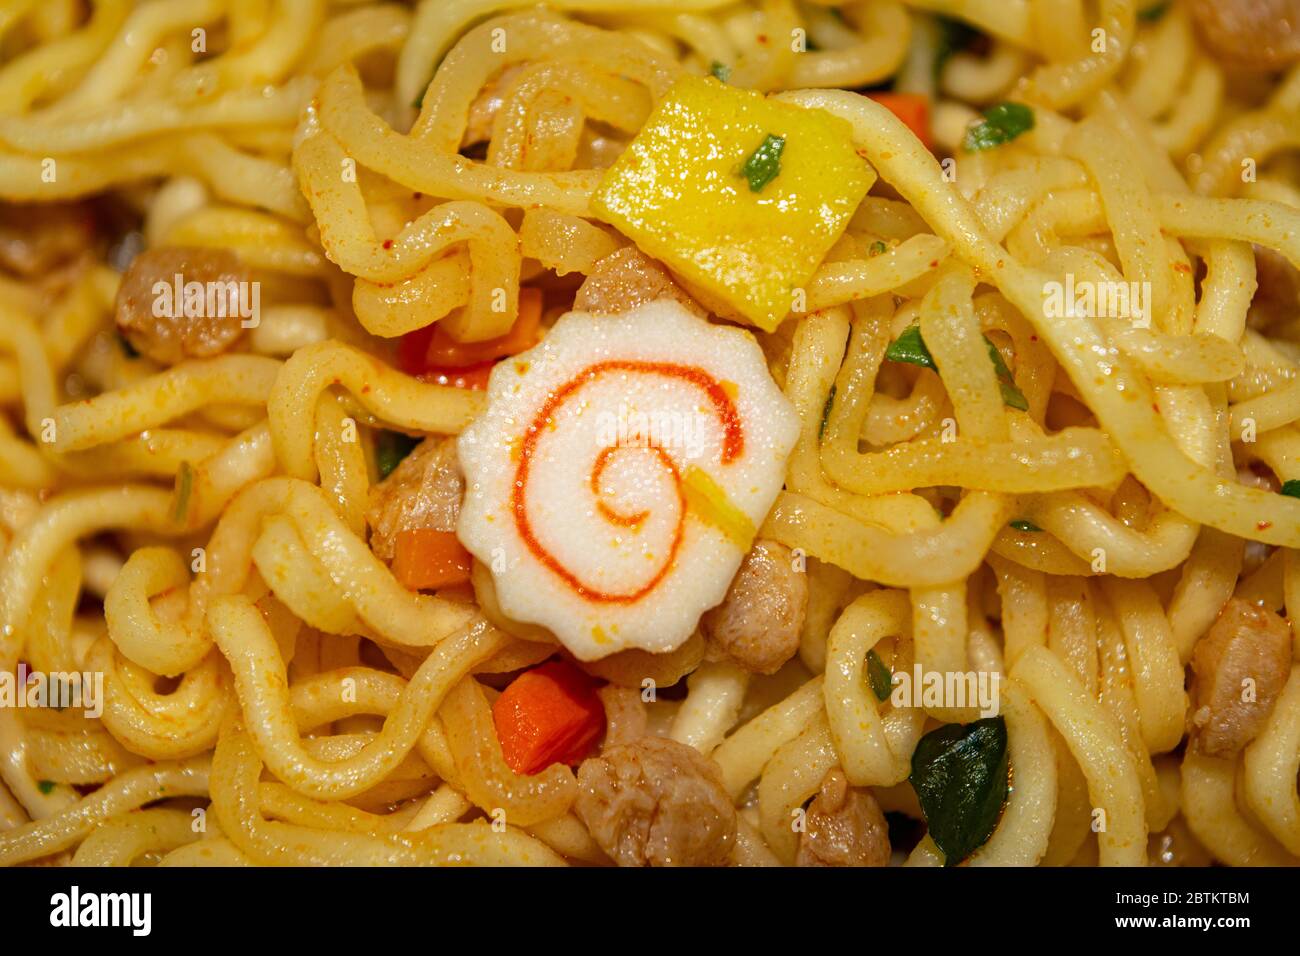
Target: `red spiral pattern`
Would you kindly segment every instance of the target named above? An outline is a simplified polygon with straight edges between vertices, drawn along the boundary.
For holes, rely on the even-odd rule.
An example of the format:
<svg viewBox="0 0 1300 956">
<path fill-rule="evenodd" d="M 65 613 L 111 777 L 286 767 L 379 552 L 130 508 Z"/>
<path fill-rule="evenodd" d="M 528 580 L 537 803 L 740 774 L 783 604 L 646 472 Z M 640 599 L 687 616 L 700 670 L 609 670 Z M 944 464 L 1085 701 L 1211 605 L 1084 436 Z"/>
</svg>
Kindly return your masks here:
<svg viewBox="0 0 1300 956">
<path fill-rule="evenodd" d="M 621 450 L 650 451 L 670 474 L 677 492 L 678 517 L 669 551 L 654 575 L 644 584 L 628 592 L 608 592 L 589 585 L 561 563 L 539 540 L 530 522 L 527 507 L 527 489 L 538 441 L 560 407 L 587 385 L 608 373 L 628 373 L 654 375 L 687 382 L 705 392 L 724 431 L 722 464 L 730 464 L 744 452 L 744 431 L 735 403 L 724 387 L 709 373 L 697 367 L 677 364 L 626 360 L 609 360 L 588 366 L 554 391 L 527 428 L 521 446 L 511 498 L 511 505 L 518 534 L 532 555 L 581 597 L 596 603 L 631 604 L 653 591 L 672 567 L 684 536 L 686 504 L 681 475 L 675 461 L 661 448 L 623 449 L 616 445 L 605 447 L 598 455 L 590 477 L 590 487 L 596 496 L 598 509 L 606 520 L 623 527 L 636 527 L 649 515 L 646 511 L 623 515 L 601 502 L 600 483 L 603 472 L 613 455 Z"/>
</svg>

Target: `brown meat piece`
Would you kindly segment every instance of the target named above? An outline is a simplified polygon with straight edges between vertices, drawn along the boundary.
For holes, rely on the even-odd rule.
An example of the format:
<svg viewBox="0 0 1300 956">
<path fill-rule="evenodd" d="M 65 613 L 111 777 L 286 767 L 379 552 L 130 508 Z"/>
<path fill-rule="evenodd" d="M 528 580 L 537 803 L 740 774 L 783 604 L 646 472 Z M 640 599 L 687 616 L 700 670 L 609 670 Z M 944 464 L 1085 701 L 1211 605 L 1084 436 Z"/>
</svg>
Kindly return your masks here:
<svg viewBox="0 0 1300 956">
<path fill-rule="evenodd" d="M 579 793 L 574 807 L 599 847 L 621 866 L 720 866 L 728 863 L 736 837 L 738 816 L 725 790 L 718 766 L 691 747 L 662 737 L 644 737 L 638 740 L 606 749 L 602 755 L 585 760 L 578 772 Z"/>
<path fill-rule="evenodd" d="M 455 531 L 464 491 L 464 480 L 458 465 L 455 440 L 446 438 L 427 438 L 414 448 L 385 479 L 372 487 L 366 519 L 372 530 L 370 542 L 373 552 L 384 561 L 392 561 L 396 536 L 400 531 L 426 528 L 441 531 Z"/>
<path fill-rule="evenodd" d="M 808 587 L 805 573 L 796 570 L 792 552 L 784 546 L 768 540 L 759 540 L 745 557 L 723 602 L 702 617 L 701 627 L 710 644 L 753 673 L 773 674 L 797 652 L 808 601 Z"/>
<path fill-rule="evenodd" d="M 1258 245 L 1254 248 L 1256 264 L 1258 287 L 1250 307 L 1249 320 L 1252 328 L 1266 328 L 1277 322 L 1291 320 L 1300 310 L 1300 273 L 1280 252 Z"/>
<path fill-rule="evenodd" d="M 116 322 L 119 330 L 137 351 L 164 365 L 172 365 L 189 358 L 211 357 L 228 350 L 244 332 L 240 307 L 240 290 L 249 288 L 250 276 L 236 255 L 228 250 L 192 247 L 161 247 L 136 256 L 122 278 L 116 301 Z M 154 285 L 161 283 L 174 290 L 177 274 L 183 286 L 192 282 L 202 283 L 205 293 L 199 316 L 188 316 L 184 301 L 172 301 L 165 315 L 155 315 L 155 302 L 161 301 Z M 251 292 L 244 292 L 246 301 Z"/>
<path fill-rule="evenodd" d="M 624 313 L 642 304 L 664 298 L 671 298 L 702 318 L 708 314 L 672 280 L 667 271 L 656 261 L 633 246 L 628 246 L 600 259 L 577 292 L 574 304 L 574 310 L 604 315 Z"/>
<path fill-rule="evenodd" d="M 823 780 L 820 790 L 807 809 L 805 832 L 801 834 L 795 863 L 799 866 L 881 867 L 888 864 L 891 851 L 886 820 L 877 802 L 868 791 L 850 787 L 843 772 L 837 768 L 830 771 Z"/>
<path fill-rule="evenodd" d="M 1271 71 L 1283 69 L 1300 60 L 1300 0 L 1191 0 L 1190 10 L 1202 42 L 1211 55 L 1227 66 L 1245 70 Z"/>
<path fill-rule="evenodd" d="M 606 727 L 604 750 L 642 738 L 647 733 L 648 717 L 639 690 L 610 684 L 602 687 L 597 691 L 605 710 Z"/>
<path fill-rule="evenodd" d="M 506 95 L 523 69 L 523 64 L 509 65 L 497 73 L 483 88 L 471 106 L 466 129 L 462 142 L 462 148 L 490 140 L 496 116 L 504 103 Z"/>
<path fill-rule="evenodd" d="M 91 248 L 95 240 L 96 218 L 90 207 L 80 203 L 54 203 L 50 204 L 0 204 L 0 268 L 27 277 L 40 275 L 72 260 Z"/>
<path fill-rule="evenodd" d="M 1293 642 L 1288 624 L 1274 613 L 1238 598 L 1230 599 L 1215 622 L 1195 646 L 1191 663 L 1194 676 L 1192 687 L 1192 722 L 1197 731 L 1197 742 L 1201 751 L 1212 756 L 1233 756 L 1254 739 L 1266 721 L 1290 672 Z M 1248 681 L 1253 681 L 1253 694 L 1247 695 Z"/>
</svg>

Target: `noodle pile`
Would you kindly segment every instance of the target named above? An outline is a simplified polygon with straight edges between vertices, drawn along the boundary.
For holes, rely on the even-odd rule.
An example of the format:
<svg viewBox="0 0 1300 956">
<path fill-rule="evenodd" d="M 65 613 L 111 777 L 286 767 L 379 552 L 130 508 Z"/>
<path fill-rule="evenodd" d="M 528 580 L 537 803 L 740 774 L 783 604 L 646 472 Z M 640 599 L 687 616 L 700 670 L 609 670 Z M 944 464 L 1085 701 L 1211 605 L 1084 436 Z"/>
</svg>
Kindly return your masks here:
<svg viewBox="0 0 1300 956">
<path fill-rule="evenodd" d="M 1258 309 L 1255 245 L 1300 267 L 1300 72 L 1240 83 L 1201 46 L 1185 3 L 1142 17 L 1134 0 L 554 1 L 547 10 L 514 0 L 423 0 L 413 6 L 345 0 L 19 0 L 0 10 L 0 190 L 34 249 L 84 197 L 139 224 L 107 239 L 82 233 L 65 263 L 0 273 L 0 672 L 103 673 L 103 714 L 0 707 L 0 863 L 223 865 L 609 863 L 573 809 L 578 782 L 563 763 L 523 776 L 504 764 L 489 705 L 501 678 L 553 656 L 555 639 L 498 612 L 485 568 L 474 567 L 474 594 L 407 591 L 368 546 L 366 510 L 378 433 L 457 435 L 483 410 L 483 393 L 402 374 L 392 340 L 436 322 L 459 341 L 493 340 L 517 322 L 521 288 L 544 288 L 548 326 L 596 264 L 629 242 L 592 212 L 600 178 L 678 78 L 727 65 L 727 82 L 840 117 L 880 178 L 808 285 L 804 304 L 759 341 L 802 426 L 784 486 L 759 535 L 806 555 L 809 604 L 797 658 L 772 676 L 752 677 L 689 642 L 668 655 L 623 652 L 586 668 L 619 688 L 685 688 L 647 704 L 651 728 L 711 755 L 741 816 L 734 863 L 792 864 L 799 836 L 790 823 L 835 767 L 892 813 L 922 817 L 907 776 L 923 733 L 980 716 L 967 706 L 897 707 L 871 694 L 867 651 L 890 647 L 897 671 L 998 672 L 1014 785 L 995 829 L 971 865 L 1199 863 L 1294 864 L 1300 856 L 1300 668 L 1294 665 L 1265 726 L 1238 756 L 1209 756 L 1190 743 L 1185 678 L 1194 647 L 1232 596 L 1290 617 L 1300 614 L 1300 499 L 1278 491 L 1300 476 L 1300 313 Z M 260 284 L 261 320 L 235 350 L 163 366 L 123 348 L 112 327 L 121 270 L 142 247 L 231 249 Z M 1045 290 L 1068 281 L 1149 290 L 1149 323 L 1044 307 Z M 1032 107 L 1034 127 L 998 149 L 965 152 L 962 138 L 983 109 L 1009 99 Z M 933 102 L 934 154 L 888 109 L 856 91 L 890 81 Z M 886 359 L 892 342 L 916 324 L 934 360 L 928 369 Z M 1012 366 L 1024 410 L 1005 404 L 984 337 Z M 947 17 L 976 28 L 984 49 L 941 50 Z M 906 855 L 907 865 L 942 865 L 944 856 L 927 836 Z"/>
</svg>

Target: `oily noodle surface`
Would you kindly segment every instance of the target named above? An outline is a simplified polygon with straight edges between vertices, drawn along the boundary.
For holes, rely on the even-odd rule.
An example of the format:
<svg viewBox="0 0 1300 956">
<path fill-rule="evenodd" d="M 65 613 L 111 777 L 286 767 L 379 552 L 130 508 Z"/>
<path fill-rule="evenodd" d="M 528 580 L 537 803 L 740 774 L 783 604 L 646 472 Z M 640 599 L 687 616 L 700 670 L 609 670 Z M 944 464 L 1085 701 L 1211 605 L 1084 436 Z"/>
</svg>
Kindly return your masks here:
<svg viewBox="0 0 1300 956">
<path fill-rule="evenodd" d="M 1300 319 L 1248 316 L 1257 281 L 1253 243 L 1300 265 L 1300 71 L 1237 88 L 1199 43 L 1184 4 L 1142 19 L 1133 0 L 814 0 L 555 0 L 545 12 L 519 0 L 420 0 L 412 5 L 334 0 L 13 0 L 0 11 L 0 198 L 39 205 L 99 197 L 139 214 L 146 243 L 233 249 L 262 284 L 262 322 L 234 351 L 165 368 L 124 352 L 112 333 L 121 249 L 88 246 L 70 268 L 0 277 L 0 669 L 104 674 L 103 716 L 0 708 L 0 863 L 383 864 L 607 862 L 571 809 L 577 784 L 567 767 L 516 778 L 502 762 L 488 708 L 491 678 L 547 658 L 554 645 L 458 595 L 409 592 L 367 546 L 365 515 L 375 429 L 455 435 L 482 409 L 482 394 L 411 379 L 397 370 L 391 339 L 438 320 L 467 342 L 500 336 L 517 318 L 520 284 L 568 291 L 627 239 L 592 216 L 591 196 L 605 168 L 678 76 L 730 64 L 730 82 L 839 116 L 881 178 L 807 288 L 807 309 L 759 340 L 804 426 L 782 493 L 760 533 L 807 555 L 811 603 L 799 656 L 773 678 L 750 678 L 726 663 L 703 663 L 696 642 L 662 659 L 626 654 L 591 669 L 625 687 L 689 676 L 685 699 L 652 705 L 651 726 L 711 753 L 742 812 L 737 862 L 792 863 L 791 815 L 836 765 L 890 810 L 920 816 L 906 779 L 915 742 L 935 719 L 970 720 L 970 713 L 879 705 L 862 676 L 865 652 L 879 645 L 931 671 L 1000 671 L 1015 786 L 995 832 L 972 864 L 1144 863 L 1150 845 L 1225 864 L 1293 863 L 1300 852 L 1295 743 L 1300 734 L 1300 670 L 1294 671 L 1261 737 L 1236 761 L 1205 757 L 1184 746 L 1184 671 L 1194 643 L 1232 594 L 1300 615 L 1300 500 L 1276 492 L 1300 473 Z M 1151 327 L 1043 311 L 1044 288 L 1069 276 L 1096 283 L 1149 283 Z M 931 95 L 938 154 L 958 156 L 955 179 L 891 112 L 853 91 L 898 76 L 897 87 Z M 1035 129 L 998 150 L 959 152 L 963 130 L 981 108 L 1012 96 L 1034 108 Z M 935 72 L 940 14 L 984 33 L 988 49 L 954 54 Z M 883 361 L 889 341 L 918 322 L 938 371 Z M 1028 410 L 1005 406 L 982 335 L 1007 356 Z M 39 235 L 46 206 L 25 205 L 21 226 Z M 475 105 L 490 88 L 501 102 L 485 126 Z M 943 862 L 927 838 L 907 862 Z"/>
</svg>

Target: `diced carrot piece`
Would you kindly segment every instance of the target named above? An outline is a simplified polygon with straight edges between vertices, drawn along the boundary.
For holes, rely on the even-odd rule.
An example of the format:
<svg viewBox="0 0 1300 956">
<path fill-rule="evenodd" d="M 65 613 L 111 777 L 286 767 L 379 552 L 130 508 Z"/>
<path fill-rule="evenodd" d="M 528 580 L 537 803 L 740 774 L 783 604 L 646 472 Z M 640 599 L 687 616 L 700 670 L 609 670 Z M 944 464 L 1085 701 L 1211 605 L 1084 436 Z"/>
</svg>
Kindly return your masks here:
<svg viewBox="0 0 1300 956">
<path fill-rule="evenodd" d="M 576 764 L 586 757 L 605 728 L 604 708 L 597 694 L 595 681 L 572 663 L 557 660 L 540 665 L 519 676 L 499 696 L 493 707 L 494 721 L 505 761 L 517 774 L 537 774 L 554 763 Z"/>
<path fill-rule="evenodd" d="M 525 288 L 519 292 L 519 312 L 515 323 L 505 335 L 478 343 L 462 343 L 454 341 L 440 323 L 434 323 L 401 336 L 397 355 L 398 365 L 406 374 L 423 378 L 452 375 L 452 370 L 488 366 L 500 359 L 524 351 L 537 343 L 544 296 L 539 289 Z M 472 384 L 463 387 L 480 387 Z"/>
<path fill-rule="evenodd" d="M 520 289 L 518 304 L 518 317 L 508 332 L 500 337 L 480 342 L 464 343 L 454 341 L 441 324 L 436 324 L 426 354 L 427 365 L 457 367 L 492 361 L 522 352 L 537 343 L 543 300 L 541 290 L 533 288 Z"/>
<path fill-rule="evenodd" d="M 426 356 L 436 327 L 435 323 L 403 335 L 399 341 L 397 353 L 397 366 L 406 374 L 412 376 L 420 376 L 427 370 L 428 364 Z"/>
<path fill-rule="evenodd" d="M 934 146 L 931 135 L 929 116 L 929 102 L 927 97 L 920 94 L 898 93 L 870 93 L 868 97 L 883 106 L 904 122 L 929 150 Z"/>
<path fill-rule="evenodd" d="M 439 589 L 469 582 L 472 563 L 470 554 L 460 543 L 454 532 L 422 528 L 399 531 L 394 542 L 393 574 L 404 587 L 413 590 Z"/>
</svg>

